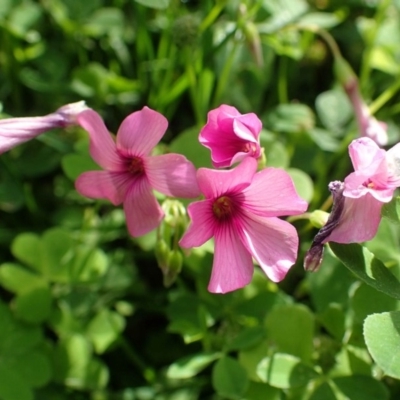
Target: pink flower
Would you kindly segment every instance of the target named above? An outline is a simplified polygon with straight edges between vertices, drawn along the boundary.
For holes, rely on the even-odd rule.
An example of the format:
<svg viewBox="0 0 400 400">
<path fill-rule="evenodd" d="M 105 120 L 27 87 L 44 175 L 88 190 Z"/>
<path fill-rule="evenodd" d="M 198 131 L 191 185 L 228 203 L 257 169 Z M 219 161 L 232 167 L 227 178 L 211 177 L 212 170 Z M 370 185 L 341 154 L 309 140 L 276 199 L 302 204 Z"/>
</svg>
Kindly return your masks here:
<svg viewBox="0 0 400 400">
<path fill-rule="evenodd" d="M 80 100 L 80 102 L 69 104 L 62 107 L 53 113 L 44 116 L 36 117 L 31 117 L 9 118 L 0 120 L 0 154 L 7 151 L 16 146 L 32 139 L 44 132 L 56 128 L 63 128 L 67 126 L 76 124 L 76 117 L 79 113 L 87 108 L 84 102 Z"/>
<path fill-rule="evenodd" d="M 206 199 L 189 205 L 188 212 L 191 219 L 191 224 L 179 244 L 185 248 L 198 247 L 214 236 L 215 250 L 211 279 L 208 288 L 210 292 L 225 293 L 243 287 L 251 281 L 253 273 L 252 256 L 272 281 L 276 282 L 282 280 L 297 258 L 298 238 L 297 233 L 293 225 L 276 217 L 284 215 L 293 215 L 303 213 L 307 208 L 307 203 L 297 195 L 292 180 L 285 171 L 269 167 L 257 173 L 257 161 L 249 157 L 233 170 L 220 171 L 200 168 L 197 173 L 199 185 Z"/>
<path fill-rule="evenodd" d="M 400 143 L 395 146 L 387 152 L 379 147 L 373 140 L 365 137 L 353 141 L 349 147 L 350 156 L 355 171 L 346 177 L 344 183 L 336 181 L 331 183 L 329 187 L 333 195 L 333 208 L 327 223 L 317 234 L 305 259 L 305 269 L 310 270 L 317 270 L 322 260 L 323 244 L 331 241 L 339 243 L 357 243 L 371 240 L 376 234 L 381 218 L 381 207 L 392 199 L 395 189 L 400 186 Z"/>
<path fill-rule="evenodd" d="M 144 235 L 158 226 L 164 214 L 152 191 L 154 189 L 168 196 L 188 198 L 193 198 L 199 196 L 199 190 L 196 178 L 196 172 L 193 164 L 180 154 L 168 154 L 151 157 L 150 152 L 163 136 L 167 128 L 168 123 L 165 117 L 152 109 L 145 107 L 140 111 L 130 114 L 122 123 L 118 131 L 115 142 L 98 114 L 92 110 L 87 110 L 78 115 L 78 122 L 90 134 L 90 153 L 92 157 L 105 171 L 94 171 L 86 172 L 79 176 L 76 182 L 76 190 L 83 195 L 92 198 L 106 198 L 115 205 L 123 203 L 129 232 L 134 237 Z"/>
<path fill-rule="evenodd" d="M 200 143 L 211 150 L 212 162 L 215 168 L 229 167 L 247 157 L 252 157 L 257 158 L 261 156 L 261 150 L 259 142 L 259 137 L 262 127 L 262 123 L 254 113 L 240 114 L 236 108 L 226 105 L 221 106 L 209 112 L 207 123 L 202 129 L 199 136 Z"/>
</svg>

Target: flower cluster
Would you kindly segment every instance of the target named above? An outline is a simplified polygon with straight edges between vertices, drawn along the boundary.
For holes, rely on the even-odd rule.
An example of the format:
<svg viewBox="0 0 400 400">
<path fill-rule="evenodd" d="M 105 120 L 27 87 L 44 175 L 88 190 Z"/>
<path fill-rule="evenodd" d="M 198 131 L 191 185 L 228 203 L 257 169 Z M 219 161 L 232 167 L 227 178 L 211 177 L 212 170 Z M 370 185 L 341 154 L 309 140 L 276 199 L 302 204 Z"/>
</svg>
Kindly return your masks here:
<svg viewBox="0 0 400 400">
<path fill-rule="evenodd" d="M 159 226 L 164 217 L 164 212 L 152 190 L 173 198 L 195 198 L 203 195 L 205 199 L 194 202 L 187 207 L 191 221 L 189 227 L 179 242 L 181 247 L 188 248 L 200 246 L 214 237 L 215 251 L 212 272 L 209 288 L 211 292 L 225 293 L 243 287 L 251 281 L 253 273 L 253 259 L 257 262 L 268 277 L 275 282 L 282 280 L 296 260 L 299 240 L 295 227 L 278 217 L 300 214 L 307 210 L 307 203 L 297 195 L 293 182 L 287 172 L 273 168 L 265 168 L 257 173 L 258 161 L 262 154 L 259 138 L 263 123 L 252 113 L 242 115 L 234 107 L 223 105 L 209 112 L 207 124 L 200 130 L 199 141 L 210 150 L 214 168 L 225 168 L 240 163 L 235 168 L 227 170 L 217 170 L 201 168 L 197 171 L 191 162 L 179 154 L 152 155 L 152 151 L 162 138 L 168 127 L 167 119 L 159 113 L 147 107 L 132 113 L 121 124 L 115 138 L 110 134 L 98 113 L 80 103 L 65 106 L 45 117 L 8 119 L 0 121 L 0 149 L 4 151 L 49 129 L 77 124 L 88 132 L 90 141 L 90 155 L 103 170 L 83 172 L 76 181 L 76 188 L 79 193 L 90 198 L 108 200 L 115 205 L 123 204 L 129 233 L 134 237 L 146 234 Z M 162 268 L 169 274 L 168 265 L 165 261 Z"/>
<path fill-rule="evenodd" d="M 153 191 L 157 191 L 171 198 L 199 199 L 188 205 L 189 225 L 178 243 L 183 248 L 199 247 L 209 240 L 214 239 L 214 256 L 209 291 L 216 293 L 225 293 L 244 287 L 252 280 L 254 260 L 273 282 L 281 281 L 296 261 L 299 241 L 295 227 L 279 217 L 298 215 L 306 211 L 307 203 L 299 197 L 287 171 L 270 167 L 258 170 L 263 151 L 260 144 L 261 121 L 254 113 L 242 114 L 233 106 L 223 105 L 209 112 L 206 125 L 199 132 L 199 142 L 210 150 L 214 169 L 201 168 L 196 171 L 194 165 L 181 154 L 152 155 L 153 150 L 168 129 L 168 122 L 163 115 L 147 107 L 132 113 L 121 123 L 115 138 L 109 132 L 98 113 L 81 102 L 67 105 L 46 116 L 40 117 L 12 118 L 0 120 L 0 152 L 4 152 L 50 129 L 78 125 L 89 133 L 90 155 L 103 170 L 83 172 L 76 181 L 76 189 L 81 195 L 95 199 L 107 199 L 114 205 L 123 205 L 128 231 L 134 237 L 141 236 L 159 227 L 165 216 L 166 207 L 160 205 Z M 376 234 L 381 217 L 381 206 L 392 199 L 395 189 L 400 186 L 400 143 L 388 151 L 381 149 L 375 141 L 365 135 L 349 144 L 349 152 L 354 170 L 343 182 L 336 181 L 328 185 L 333 197 L 333 208 L 326 224 L 317 234 L 306 256 L 304 265 L 307 270 L 317 270 L 322 260 L 324 244 L 330 241 L 342 243 L 362 242 L 372 239 Z M 171 283 L 180 269 L 181 252 L 175 246 L 167 256 L 163 253 L 164 244 L 157 247 L 157 258 L 161 260 L 163 273 Z"/>
</svg>

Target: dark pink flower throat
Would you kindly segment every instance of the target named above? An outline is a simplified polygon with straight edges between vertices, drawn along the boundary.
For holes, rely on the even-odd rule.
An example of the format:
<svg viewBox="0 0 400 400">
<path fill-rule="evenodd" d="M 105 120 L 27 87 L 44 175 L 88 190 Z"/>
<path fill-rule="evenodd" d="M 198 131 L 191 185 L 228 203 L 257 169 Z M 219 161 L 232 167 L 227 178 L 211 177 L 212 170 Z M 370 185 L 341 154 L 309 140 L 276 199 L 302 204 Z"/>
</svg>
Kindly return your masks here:
<svg viewBox="0 0 400 400">
<path fill-rule="evenodd" d="M 254 143 L 249 143 L 249 142 L 245 144 L 243 148 L 243 152 L 248 153 L 251 155 L 252 155 L 256 154 L 257 150 L 257 145 Z"/>
<path fill-rule="evenodd" d="M 227 196 L 221 196 L 215 200 L 212 206 L 212 208 L 213 212 L 217 219 L 221 220 L 225 220 L 229 218 L 233 213 L 234 209 L 234 204 L 231 198 Z"/>
<path fill-rule="evenodd" d="M 144 171 L 144 169 L 143 160 L 139 157 L 134 156 L 132 159 L 130 159 L 128 166 L 128 170 L 132 175 L 137 176 L 143 175 Z"/>
</svg>

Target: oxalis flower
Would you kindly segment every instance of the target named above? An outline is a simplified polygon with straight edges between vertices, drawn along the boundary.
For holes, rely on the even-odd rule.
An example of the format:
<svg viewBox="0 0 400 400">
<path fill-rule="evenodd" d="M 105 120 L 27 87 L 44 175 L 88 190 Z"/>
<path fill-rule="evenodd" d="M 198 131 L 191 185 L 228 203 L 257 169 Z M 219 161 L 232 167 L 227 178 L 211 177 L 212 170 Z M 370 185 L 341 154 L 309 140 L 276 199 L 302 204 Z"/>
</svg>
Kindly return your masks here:
<svg viewBox="0 0 400 400">
<path fill-rule="evenodd" d="M 164 214 L 152 191 L 154 189 L 168 196 L 187 198 L 194 198 L 199 195 L 195 167 L 184 156 L 176 154 L 169 154 L 154 156 L 149 154 L 165 133 L 168 123 L 164 116 L 145 106 L 141 111 L 134 112 L 124 120 L 119 128 L 115 142 L 109 133 L 100 116 L 93 110 L 87 110 L 79 114 L 77 119 L 79 123 L 90 135 L 90 153 L 92 157 L 105 171 L 94 171 L 86 172 L 79 176 L 76 182 L 76 190 L 83 195 L 92 198 L 102 198 L 107 199 L 115 205 L 123 203 L 128 229 L 131 235 L 135 237 L 146 234 L 158 226 Z"/>
<path fill-rule="evenodd" d="M 330 241 L 340 243 L 358 243 L 370 240 L 376 235 L 381 218 L 381 209 L 384 203 L 390 202 L 396 188 L 400 186 L 400 143 L 387 151 L 381 149 L 371 138 L 360 138 L 352 142 L 349 147 L 349 153 L 355 171 L 346 177 L 344 183 L 337 181 L 330 183 L 329 187 L 333 196 L 333 208 L 327 223 L 317 234 L 306 256 L 304 265 L 306 270 L 316 270 L 322 261 L 323 251 L 323 244 Z"/>
<path fill-rule="evenodd" d="M 56 128 L 64 128 L 68 126 L 76 124 L 76 116 L 82 111 L 88 108 L 83 100 L 81 101 L 63 106 L 53 113 L 44 116 L 30 117 L 8 118 L 0 120 L 0 154 L 7 151 L 16 146 L 30 140 L 47 131 Z"/>
<path fill-rule="evenodd" d="M 242 115 L 236 108 L 226 105 L 222 105 L 216 109 L 211 110 L 208 114 L 207 124 L 202 128 L 199 137 L 200 143 L 211 150 L 211 158 L 214 167 L 218 168 L 225 167 L 229 167 L 247 157 L 252 157 L 257 158 L 261 156 L 261 148 L 259 142 L 259 137 L 262 127 L 262 123 L 254 113 L 250 113 Z"/>
<path fill-rule="evenodd" d="M 285 171 L 273 168 L 267 168 L 257 173 L 257 161 L 252 158 L 247 158 L 234 169 L 223 171 L 200 168 L 197 173 L 198 182 L 205 199 L 189 205 L 188 211 L 191 221 L 188 229 L 180 241 L 180 245 L 185 248 L 198 247 L 213 237 L 215 242 L 214 258 L 211 278 L 208 288 L 211 293 L 226 293 L 245 286 L 251 281 L 253 273 L 252 256 L 271 280 L 275 282 L 282 280 L 297 258 L 298 236 L 294 226 L 276 217 L 286 215 L 294 215 L 302 213 L 307 209 L 307 203 L 297 195 L 292 180 Z"/>
</svg>

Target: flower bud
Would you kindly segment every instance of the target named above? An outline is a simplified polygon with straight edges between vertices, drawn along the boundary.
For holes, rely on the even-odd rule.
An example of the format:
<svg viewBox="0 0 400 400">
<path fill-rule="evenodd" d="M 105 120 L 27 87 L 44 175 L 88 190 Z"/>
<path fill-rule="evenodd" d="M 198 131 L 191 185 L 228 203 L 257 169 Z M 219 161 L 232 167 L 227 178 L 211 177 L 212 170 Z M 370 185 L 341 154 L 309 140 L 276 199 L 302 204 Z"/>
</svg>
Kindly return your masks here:
<svg viewBox="0 0 400 400">
<path fill-rule="evenodd" d="M 183 257 L 181 251 L 176 249 L 170 251 L 168 259 L 167 268 L 163 272 L 163 282 L 165 287 L 168 287 L 172 285 L 181 271 L 183 262 Z"/>
<path fill-rule="evenodd" d="M 49 130 L 56 128 L 62 128 L 76 124 L 76 116 L 82 111 L 88 108 L 83 100 L 80 102 L 69 104 L 62 107 L 53 113 L 44 116 L 34 117 L 30 117 L 8 118 L 0 120 L 0 154 L 7 151 L 16 146 L 34 138 L 39 135 Z"/>
<path fill-rule="evenodd" d="M 314 210 L 310 215 L 309 221 L 313 226 L 314 227 L 319 229 L 323 227 L 327 222 L 329 217 L 329 213 L 326 212 L 321 210 Z"/>
</svg>

